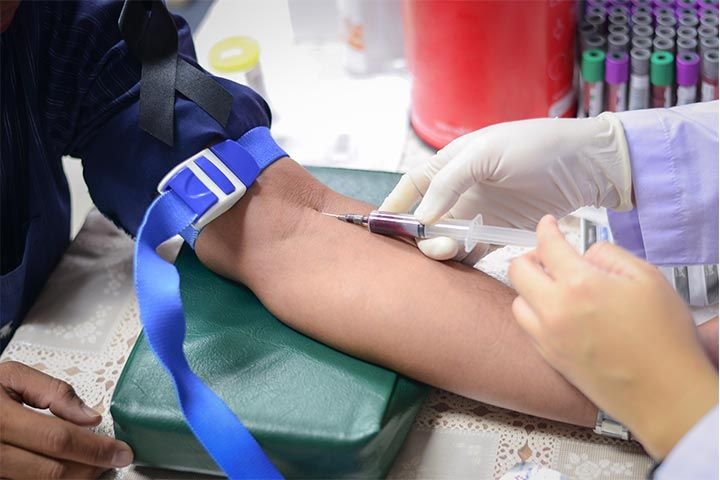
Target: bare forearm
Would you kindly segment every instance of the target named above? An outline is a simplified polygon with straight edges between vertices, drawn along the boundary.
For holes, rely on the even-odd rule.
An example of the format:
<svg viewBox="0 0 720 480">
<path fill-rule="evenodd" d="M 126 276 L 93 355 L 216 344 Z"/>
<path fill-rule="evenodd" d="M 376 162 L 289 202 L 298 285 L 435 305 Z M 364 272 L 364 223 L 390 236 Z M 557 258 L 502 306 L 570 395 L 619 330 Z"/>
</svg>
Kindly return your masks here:
<svg viewBox="0 0 720 480">
<path fill-rule="evenodd" d="M 489 277 L 458 264 L 434 262 L 419 254 L 415 247 L 404 242 L 373 235 L 360 228 L 320 215 L 319 211 L 368 211 L 371 207 L 326 190 L 291 160 L 283 160 L 264 173 L 243 202 L 208 227 L 198 242 L 198 254 L 211 268 L 248 285 L 271 311 L 292 327 L 346 352 L 389 367 L 417 379 L 472 398 L 535 414 L 583 425 L 593 424 L 595 410 L 591 403 L 544 362 L 511 317 L 510 306 L 515 293 Z"/>
</svg>

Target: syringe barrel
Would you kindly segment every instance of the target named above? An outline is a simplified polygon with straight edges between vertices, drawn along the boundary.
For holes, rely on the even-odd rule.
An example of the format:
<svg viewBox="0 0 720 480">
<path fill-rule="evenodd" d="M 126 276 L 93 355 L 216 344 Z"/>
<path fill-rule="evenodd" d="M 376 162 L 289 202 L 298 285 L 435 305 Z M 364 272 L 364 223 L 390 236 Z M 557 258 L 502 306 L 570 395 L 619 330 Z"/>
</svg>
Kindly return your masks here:
<svg viewBox="0 0 720 480">
<path fill-rule="evenodd" d="M 368 216 L 368 229 L 373 233 L 381 234 L 391 236 L 417 237 L 421 239 L 424 235 L 424 225 L 417 221 L 413 215 L 392 213 L 377 211 L 372 211 Z"/>
</svg>

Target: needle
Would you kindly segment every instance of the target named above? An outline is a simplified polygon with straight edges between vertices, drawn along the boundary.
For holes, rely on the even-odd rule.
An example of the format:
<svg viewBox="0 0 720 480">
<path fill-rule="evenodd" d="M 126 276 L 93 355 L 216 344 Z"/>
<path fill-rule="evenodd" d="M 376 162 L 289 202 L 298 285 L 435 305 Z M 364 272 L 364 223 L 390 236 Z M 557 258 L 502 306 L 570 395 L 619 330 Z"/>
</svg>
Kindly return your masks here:
<svg viewBox="0 0 720 480">
<path fill-rule="evenodd" d="M 320 212 L 321 214 L 335 218 L 339 219 L 344 220 L 345 216 L 331 213 L 324 212 Z"/>
</svg>

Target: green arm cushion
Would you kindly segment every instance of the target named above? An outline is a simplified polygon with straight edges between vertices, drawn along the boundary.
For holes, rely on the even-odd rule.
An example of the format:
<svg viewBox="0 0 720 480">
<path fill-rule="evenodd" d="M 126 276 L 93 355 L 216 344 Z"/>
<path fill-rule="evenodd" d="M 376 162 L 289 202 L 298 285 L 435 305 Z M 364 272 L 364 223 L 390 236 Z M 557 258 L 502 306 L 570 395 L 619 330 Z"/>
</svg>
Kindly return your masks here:
<svg viewBox="0 0 720 480">
<path fill-rule="evenodd" d="M 183 248 L 176 262 L 181 278 L 181 290 L 187 323 L 185 351 L 193 370 L 227 403 L 261 444 L 268 455 L 285 476 L 295 478 L 377 478 L 385 476 L 423 402 L 427 387 L 388 370 L 344 354 L 307 337 L 285 325 L 268 312 L 248 288 L 216 275 L 204 267 L 189 248 Z M 125 366 L 113 396 L 111 408 L 116 437 L 129 443 L 134 448 L 136 464 L 196 472 L 219 473 L 219 469 L 196 440 L 184 422 L 171 382 L 141 334 Z M 316 177 L 336 191 L 378 205 L 399 178 L 397 174 L 322 168 L 310 170 Z"/>
</svg>

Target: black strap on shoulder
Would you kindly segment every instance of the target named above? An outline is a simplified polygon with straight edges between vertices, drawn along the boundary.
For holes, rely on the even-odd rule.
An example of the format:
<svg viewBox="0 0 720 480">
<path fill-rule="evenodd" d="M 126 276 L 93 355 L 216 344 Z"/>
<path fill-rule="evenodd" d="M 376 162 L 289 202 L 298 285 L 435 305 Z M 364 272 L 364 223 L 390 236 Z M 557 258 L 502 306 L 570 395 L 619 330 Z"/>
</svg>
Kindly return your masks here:
<svg viewBox="0 0 720 480">
<path fill-rule="evenodd" d="M 174 103 L 176 90 L 195 103 L 224 127 L 227 123 L 232 104 L 232 96 L 215 79 L 182 58 L 178 57 L 178 38 L 176 26 L 172 16 L 161 0 L 126 0 L 121 11 L 118 26 L 131 52 L 140 60 L 142 67 L 140 86 L 140 102 L 139 125 L 141 129 L 170 146 L 174 144 Z"/>
</svg>

